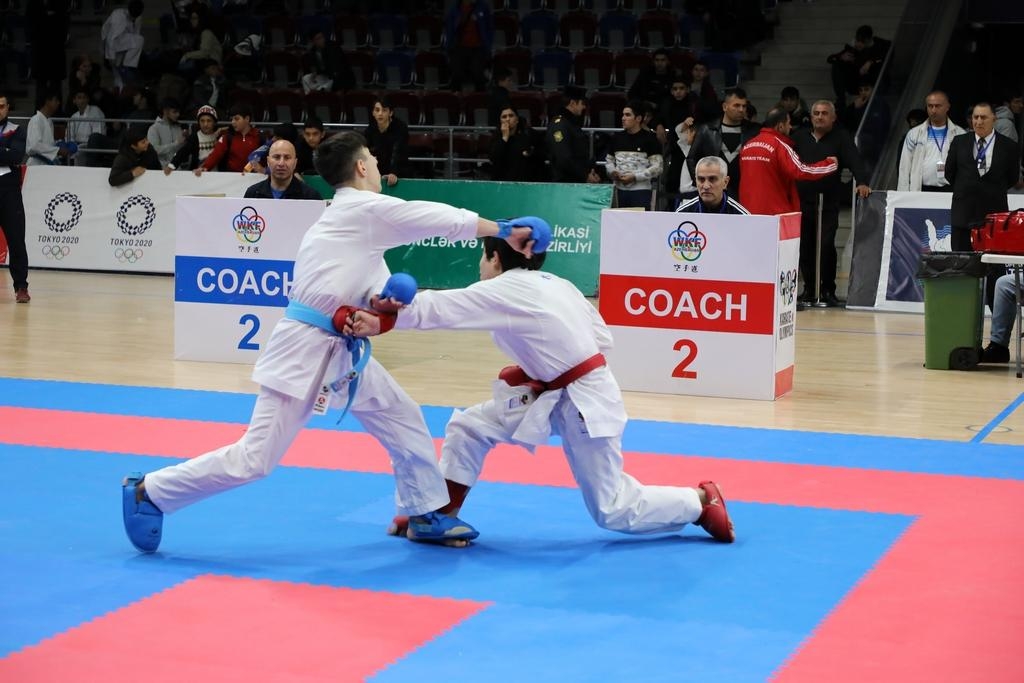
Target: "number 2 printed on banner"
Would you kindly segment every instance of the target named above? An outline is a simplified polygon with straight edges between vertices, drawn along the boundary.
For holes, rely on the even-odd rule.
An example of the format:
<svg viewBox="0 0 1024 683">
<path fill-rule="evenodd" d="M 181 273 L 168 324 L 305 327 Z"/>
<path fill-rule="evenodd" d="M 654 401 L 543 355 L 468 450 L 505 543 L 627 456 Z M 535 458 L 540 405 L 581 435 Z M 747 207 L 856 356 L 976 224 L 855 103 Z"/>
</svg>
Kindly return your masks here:
<svg viewBox="0 0 1024 683">
<path fill-rule="evenodd" d="M 239 320 L 239 324 L 244 326 L 251 325 L 251 326 L 242 337 L 238 345 L 238 349 L 243 350 L 254 350 L 259 351 L 259 343 L 251 341 L 258 332 L 260 328 L 260 320 L 255 314 L 244 314 Z"/>
<path fill-rule="evenodd" d="M 673 348 L 676 352 L 685 348 L 685 355 L 681 362 L 677 364 L 672 373 L 673 377 L 685 379 L 697 379 L 697 372 L 685 369 L 695 360 L 697 353 L 697 346 L 694 341 L 687 339 L 681 339 L 676 341 Z"/>
</svg>

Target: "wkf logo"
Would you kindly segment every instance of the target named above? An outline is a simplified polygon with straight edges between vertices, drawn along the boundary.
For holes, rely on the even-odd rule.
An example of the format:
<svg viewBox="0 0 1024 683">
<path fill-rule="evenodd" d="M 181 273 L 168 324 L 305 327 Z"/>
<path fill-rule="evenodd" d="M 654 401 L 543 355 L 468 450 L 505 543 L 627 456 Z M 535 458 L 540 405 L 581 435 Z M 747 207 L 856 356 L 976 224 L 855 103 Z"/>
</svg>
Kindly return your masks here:
<svg viewBox="0 0 1024 683">
<path fill-rule="evenodd" d="M 674 257 L 678 260 L 690 262 L 698 260 L 707 246 L 707 238 L 692 221 L 684 221 L 668 235 L 668 244 Z"/>
<path fill-rule="evenodd" d="M 259 242 L 266 228 L 266 223 L 264 218 L 259 215 L 254 207 L 246 206 L 232 219 L 232 226 L 237 238 L 242 245 L 251 245 Z"/>
</svg>

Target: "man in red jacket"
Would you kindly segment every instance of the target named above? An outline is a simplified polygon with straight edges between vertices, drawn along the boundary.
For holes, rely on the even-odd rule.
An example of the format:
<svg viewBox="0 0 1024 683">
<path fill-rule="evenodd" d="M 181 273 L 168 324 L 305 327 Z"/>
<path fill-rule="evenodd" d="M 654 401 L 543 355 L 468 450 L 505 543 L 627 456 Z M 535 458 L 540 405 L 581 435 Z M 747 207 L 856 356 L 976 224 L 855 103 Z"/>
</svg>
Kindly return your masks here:
<svg viewBox="0 0 1024 683">
<path fill-rule="evenodd" d="M 743 182 L 740 188 L 740 201 L 751 214 L 772 215 L 800 211 L 800 204 L 796 180 L 817 180 L 838 171 L 838 160 L 833 155 L 813 164 L 804 164 L 794 150 L 789 136 L 791 125 L 789 112 L 781 108 L 770 110 L 759 134 L 746 143 L 740 153 L 740 169 Z"/>
<path fill-rule="evenodd" d="M 248 162 L 249 155 L 262 145 L 260 131 L 251 126 L 252 111 L 247 105 L 241 104 L 232 107 L 229 113 L 231 128 L 218 139 L 209 155 L 193 172 L 197 177 L 207 170 L 220 170 L 242 172 Z"/>
</svg>

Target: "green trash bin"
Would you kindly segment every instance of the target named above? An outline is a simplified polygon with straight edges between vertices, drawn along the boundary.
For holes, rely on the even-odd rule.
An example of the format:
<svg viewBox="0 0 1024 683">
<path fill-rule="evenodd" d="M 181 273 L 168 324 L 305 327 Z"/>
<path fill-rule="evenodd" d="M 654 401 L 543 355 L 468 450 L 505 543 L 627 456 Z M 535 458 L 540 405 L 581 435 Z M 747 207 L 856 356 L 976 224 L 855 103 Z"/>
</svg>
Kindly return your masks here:
<svg viewBox="0 0 1024 683">
<path fill-rule="evenodd" d="M 979 363 L 982 344 L 984 304 L 984 290 L 983 285 L 986 267 L 981 261 L 981 254 L 972 252 L 942 252 L 922 255 L 918 276 L 924 287 L 925 329 L 925 368 L 966 370 L 974 368 Z"/>
</svg>

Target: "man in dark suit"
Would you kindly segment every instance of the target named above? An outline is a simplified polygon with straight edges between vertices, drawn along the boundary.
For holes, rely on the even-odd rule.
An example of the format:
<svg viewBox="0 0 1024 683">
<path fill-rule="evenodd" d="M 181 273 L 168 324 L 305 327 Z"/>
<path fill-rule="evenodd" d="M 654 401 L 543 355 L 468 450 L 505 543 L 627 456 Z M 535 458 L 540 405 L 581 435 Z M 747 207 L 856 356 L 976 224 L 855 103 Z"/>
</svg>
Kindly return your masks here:
<svg viewBox="0 0 1024 683">
<path fill-rule="evenodd" d="M 971 121 L 974 133 L 955 137 L 950 144 L 943 172 L 953 191 L 951 214 L 952 237 L 951 244 L 953 251 L 971 251 L 970 228 L 984 220 L 987 213 L 1008 211 L 1007 190 L 1016 184 L 1019 176 L 1019 163 L 1016 144 L 1010 139 L 994 131 L 995 115 L 990 103 L 981 102 L 973 107 Z"/>
<path fill-rule="evenodd" d="M 993 105 L 981 101 L 973 107 L 971 117 L 973 133 L 957 136 L 951 141 L 942 173 L 953 190 L 951 213 L 951 251 L 971 251 L 970 232 L 972 227 L 982 222 L 988 213 L 1008 211 L 1007 190 L 1017 183 L 1020 173 L 1019 149 L 1013 140 L 994 131 L 995 115 Z M 1004 266 L 990 265 L 987 271 L 986 300 L 990 305 L 994 298 L 995 281 L 1006 271 Z"/>
</svg>

